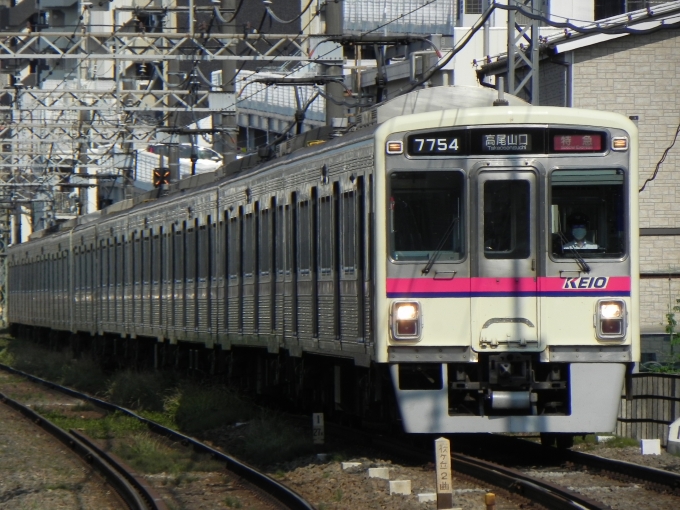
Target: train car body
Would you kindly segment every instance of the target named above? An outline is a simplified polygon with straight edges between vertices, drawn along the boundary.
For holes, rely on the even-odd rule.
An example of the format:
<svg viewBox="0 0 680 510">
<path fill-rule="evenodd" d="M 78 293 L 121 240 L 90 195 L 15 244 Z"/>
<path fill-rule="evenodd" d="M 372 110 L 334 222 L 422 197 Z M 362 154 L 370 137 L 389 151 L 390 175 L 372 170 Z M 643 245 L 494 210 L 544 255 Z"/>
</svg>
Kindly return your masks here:
<svg viewBox="0 0 680 510">
<path fill-rule="evenodd" d="M 9 319 L 11 323 L 100 336 L 114 335 L 130 339 L 148 337 L 165 344 L 187 343 L 225 351 L 248 348 L 320 364 L 349 359 L 355 369 L 338 369 L 329 377 L 336 409 L 350 393 L 355 395 L 354 413 L 366 416 L 376 401 L 395 401 L 407 433 L 492 432 L 578 433 L 613 430 L 625 377 L 639 357 L 638 309 L 637 130 L 628 118 L 604 112 L 523 105 L 492 106 L 493 92 L 450 87 L 416 92 L 377 114 L 377 124 L 330 140 L 308 134 L 301 149 L 255 165 L 242 160 L 230 168 L 180 182 L 165 196 L 151 195 L 113 206 L 9 249 Z M 376 371 L 391 379 L 394 399 L 367 382 Z M 448 101 L 458 108 L 442 109 Z"/>
</svg>

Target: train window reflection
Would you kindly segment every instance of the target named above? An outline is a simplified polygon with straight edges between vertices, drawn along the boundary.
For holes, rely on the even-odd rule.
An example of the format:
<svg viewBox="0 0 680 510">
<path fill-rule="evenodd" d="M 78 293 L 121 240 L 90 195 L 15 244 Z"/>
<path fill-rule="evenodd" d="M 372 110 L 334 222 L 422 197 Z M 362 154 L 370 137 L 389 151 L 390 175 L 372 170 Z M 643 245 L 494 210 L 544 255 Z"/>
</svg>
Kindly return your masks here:
<svg viewBox="0 0 680 510">
<path fill-rule="evenodd" d="M 389 199 L 388 206 L 390 255 L 395 261 L 428 261 L 436 252 L 436 262 L 448 262 L 460 260 L 464 254 L 464 222 L 462 217 L 463 173 L 455 171 L 405 171 L 391 173 L 389 183 Z"/>
<path fill-rule="evenodd" d="M 530 183 L 525 180 L 493 180 L 484 183 L 484 254 L 487 259 L 525 259 L 529 257 L 531 252 L 530 241 Z"/>
<path fill-rule="evenodd" d="M 557 258 L 621 258 L 625 253 L 626 240 L 625 229 L 627 212 L 625 207 L 624 174 L 622 169 L 591 169 L 587 170 L 557 170 L 551 174 L 551 198 L 550 217 L 551 247 L 552 255 Z"/>
</svg>

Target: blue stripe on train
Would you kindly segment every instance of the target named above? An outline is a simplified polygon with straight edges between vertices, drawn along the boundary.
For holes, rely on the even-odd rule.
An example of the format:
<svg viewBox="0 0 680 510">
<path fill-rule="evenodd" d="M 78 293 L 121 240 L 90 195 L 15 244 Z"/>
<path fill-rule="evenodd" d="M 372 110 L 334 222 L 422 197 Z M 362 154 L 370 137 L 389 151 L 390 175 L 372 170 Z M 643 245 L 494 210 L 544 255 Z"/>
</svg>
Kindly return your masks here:
<svg viewBox="0 0 680 510">
<path fill-rule="evenodd" d="M 571 291 L 552 291 L 535 293 L 533 292 L 481 292 L 477 293 L 467 292 L 421 292 L 407 293 L 403 292 L 395 293 L 387 293 L 387 298 L 462 298 L 485 297 L 603 297 L 630 297 L 630 291 L 619 291 L 609 292 L 605 290 L 601 291 L 594 290 L 582 291 L 573 290 Z"/>
</svg>

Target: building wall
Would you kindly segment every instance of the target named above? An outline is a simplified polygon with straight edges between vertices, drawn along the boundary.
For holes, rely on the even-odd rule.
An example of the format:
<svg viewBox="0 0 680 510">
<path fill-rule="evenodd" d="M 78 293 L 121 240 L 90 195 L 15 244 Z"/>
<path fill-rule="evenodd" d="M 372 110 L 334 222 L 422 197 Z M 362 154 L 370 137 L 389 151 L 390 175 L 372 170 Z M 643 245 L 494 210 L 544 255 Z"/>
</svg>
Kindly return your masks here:
<svg viewBox="0 0 680 510">
<path fill-rule="evenodd" d="M 540 63 L 539 72 L 539 97 L 540 105 L 545 106 L 557 106 L 561 107 L 568 106 L 567 91 L 566 85 L 567 81 L 568 70 L 567 65 L 546 61 Z"/>
<path fill-rule="evenodd" d="M 680 37 L 676 29 L 644 35 L 627 36 L 575 50 L 573 57 L 573 106 L 613 111 L 629 116 L 637 116 L 640 133 L 639 188 L 653 174 L 666 149 L 671 146 L 680 122 Z M 642 236 L 640 242 L 641 270 L 641 326 L 643 334 L 662 334 L 666 325 L 666 315 L 680 297 L 680 236 L 667 235 L 663 236 Z M 680 228 L 680 185 L 675 170 L 680 160 L 680 143 L 669 151 L 654 180 L 646 184 L 645 190 L 640 193 L 640 228 Z M 650 339 L 650 346 L 662 338 Z"/>
</svg>

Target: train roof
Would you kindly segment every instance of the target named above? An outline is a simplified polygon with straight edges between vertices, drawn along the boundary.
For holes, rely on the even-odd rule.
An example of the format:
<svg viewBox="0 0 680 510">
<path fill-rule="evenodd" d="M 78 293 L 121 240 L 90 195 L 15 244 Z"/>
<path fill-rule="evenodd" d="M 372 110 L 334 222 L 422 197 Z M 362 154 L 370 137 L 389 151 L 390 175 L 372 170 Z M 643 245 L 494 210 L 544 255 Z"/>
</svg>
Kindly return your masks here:
<svg viewBox="0 0 680 510">
<path fill-rule="evenodd" d="M 118 202 L 106 208 L 33 233 L 28 239 L 34 240 L 60 232 L 72 230 L 129 210 L 147 203 L 173 199 L 179 194 L 196 191 L 223 181 L 233 180 L 262 171 L 298 158 L 303 158 L 317 152 L 321 152 L 371 136 L 378 126 L 390 120 L 401 116 L 443 110 L 492 106 L 498 98 L 497 91 L 489 88 L 462 86 L 445 86 L 420 89 L 384 102 L 360 113 L 356 117 L 351 129 L 340 130 L 327 126 L 311 130 L 288 140 L 273 148 L 260 149 L 257 153 L 232 162 L 213 172 L 202 173 L 182 180 L 163 188 L 156 189 L 129 199 Z M 504 97 L 509 106 L 529 105 L 524 100 L 506 93 Z"/>
</svg>

